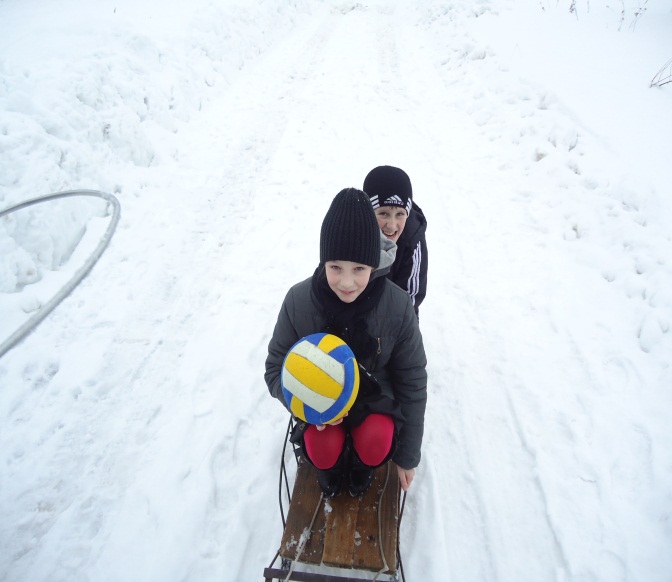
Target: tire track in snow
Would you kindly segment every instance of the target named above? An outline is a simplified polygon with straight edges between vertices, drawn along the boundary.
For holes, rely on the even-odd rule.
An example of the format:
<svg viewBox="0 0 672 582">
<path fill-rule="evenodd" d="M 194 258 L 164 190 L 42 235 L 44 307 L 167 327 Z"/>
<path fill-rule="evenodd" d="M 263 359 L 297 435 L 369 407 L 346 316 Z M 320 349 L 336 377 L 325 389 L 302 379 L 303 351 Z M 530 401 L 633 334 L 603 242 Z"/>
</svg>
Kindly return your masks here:
<svg viewBox="0 0 672 582">
<path fill-rule="evenodd" d="M 446 326 L 454 322 L 453 301 L 436 302 L 432 301 L 456 285 L 454 277 L 463 267 L 460 241 L 442 239 L 456 231 L 452 212 L 439 205 L 432 205 L 432 195 L 439 196 L 456 188 L 450 154 L 457 145 L 448 137 L 454 134 L 462 136 L 473 129 L 458 115 L 453 117 L 445 108 L 445 89 L 438 81 L 438 76 L 425 51 L 416 49 L 423 44 L 415 30 L 408 27 L 408 15 L 400 10 L 378 27 L 378 56 L 380 75 L 379 95 L 397 114 L 408 134 L 412 136 L 413 154 L 408 154 L 400 164 L 410 172 L 418 201 L 425 211 L 430 222 L 431 269 L 430 296 L 421 309 L 421 324 L 428 353 L 430 381 L 423 460 L 414 489 L 409 496 L 406 521 L 402 527 L 402 549 L 407 569 L 423 572 L 427 579 L 497 580 L 497 560 L 486 498 L 479 482 L 475 455 L 469 444 L 473 439 L 472 430 L 465 418 L 471 417 L 466 393 L 460 389 L 469 373 L 443 351 L 451 335 Z M 432 531 L 433 547 L 427 548 L 414 542 L 414 533 Z M 442 111 L 441 120 L 434 119 L 433 111 Z M 450 271 L 451 278 L 444 284 L 444 273 Z M 395 151 L 395 157 L 405 157 Z"/>
<path fill-rule="evenodd" d="M 532 468 L 533 481 L 539 497 L 545 510 L 544 514 L 547 527 L 551 534 L 554 543 L 555 557 L 555 563 L 561 572 L 571 572 L 571 568 L 557 531 L 551 517 L 548 496 L 537 469 L 537 455 L 534 447 L 528 442 L 528 438 L 525 433 L 512 399 L 511 391 L 506 391 L 506 401 L 518 438 L 529 458 L 529 464 Z"/>
<path fill-rule="evenodd" d="M 486 549 L 490 565 L 487 574 L 461 571 L 458 559 L 450 567 L 465 579 L 548 579 L 556 575 L 555 568 L 567 569 L 565 558 L 549 519 L 543 526 L 538 519 L 525 526 L 531 515 L 547 515 L 547 504 L 537 476 L 535 460 L 527 455 L 521 439 L 520 422 L 509 400 L 515 387 L 507 379 L 505 362 L 498 363 L 507 340 L 497 334 L 497 319 L 487 319 L 501 299 L 489 289 L 475 288 L 474 283 L 486 283 L 477 269 L 487 269 L 489 256 L 508 264 L 507 241 L 515 239 L 506 232 L 524 219 L 519 208 L 492 195 L 507 186 L 486 178 L 502 174 L 494 164 L 497 153 L 483 127 L 453 101 L 444 71 L 422 66 L 417 56 L 413 61 L 416 71 L 406 70 L 408 85 L 424 91 L 426 108 L 452 109 L 452 133 L 462 143 L 453 145 L 450 138 L 439 139 L 436 125 L 428 135 L 427 155 L 436 165 L 436 174 L 447 176 L 443 185 L 437 183 L 436 190 L 444 189 L 443 204 L 430 209 L 419 199 L 429 217 L 440 216 L 443 237 L 433 230 L 432 250 L 440 238 L 441 259 L 448 278 L 438 281 L 442 291 L 449 287 L 452 296 L 439 311 L 435 308 L 425 321 L 450 321 L 455 329 L 438 341 L 422 326 L 429 345 L 433 340 L 454 348 L 452 356 L 471 353 L 464 361 L 484 361 L 481 371 L 459 370 L 459 356 L 457 360 L 458 372 L 437 372 L 458 385 L 446 382 L 446 390 L 460 390 L 455 398 L 462 414 L 447 408 L 441 418 L 446 423 L 461 424 L 458 434 L 466 454 L 463 468 L 464 490 L 473 496 L 478 508 L 474 523 L 465 522 L 470 529 L 480 522 L 478 540 Z M 449 34 L 450 46 L 458 56 L 450 65 L 463 78 L 468 77 L 469 66 L 478 51 L 465 35 Z M 522 571 L 512 556 L 525 554 L 530 545 L 547 559 L 537 558 Z M 515 482 L 519 491 L 505 491 L 504 497 L 491 486 L 498 481 L 507 489 Z M 429 355 L 433 378 L 437 373 L 432 367 L 439 354 L 432 351 Z M 430 272 L 435 286 L 438 274 L 434 260 Z M 443 167 L 435 152 L 447 153 Z M 450 482 L 451 475 L 444 470 L 443 481 Z M 481 109 L 480 116 L 488 116 L 487 109 Z M 433 304 L 429 296 L 426 311 Z M 466 49 L 460 53 L 461 42 Z M 461 155 L 460 146 L 467 152 Z"/>
<path fill-rule="evenodd" d="M 460 216 L 446 225 L 463 234 L 456 242 L 469 241 L 474 247 L 459 254 L 464 259 L 462 277 L 477 266 L 495 272 L 480 281 L 491 289 L 475 288 L 466 281 L 460 307 L 474 303 L 474 311 L 483 317 L 473 328 L 485 337 L 491 357 L 484 364 L 503 393 L 487 404 L 487 415 L 497 419 L 496 410 L 505 410 L 509 455 L 519 442 L 520 473 L 536 510 L 531 513 L 545 535 L 529 537 L 529 547 L 546 551 L 558 570 L 539 575 L 517 571 L 508 555 L 525 556 L 527 547 L 508 544 L 511 549 L 498 551 L 497 579 L 546 579 L 552 577 L 584 576 L 588 579 L 616 579 L 625 572 L 622 561 L 619 566 L 620 540 L 614 540 L 613 551 L 603 550 L 604 538 L 589 539 L 594 531 L 610 531 L 610 477 L 599 457 L 586 458 L 586 437 L 601 440 L 613 424 L 600 421 L 602 409 L 613 407 L 614 399 L 593 396 L 593 388 L 608 383 L 601 378 L 599 354 L 610 350 L 592 345 L 590 334 L 571 310 L 563 311 L 563 287 L 575 296 L 572 285 L 586 286 L 585 275 L 572 261 L 573 253 L 594 252 L 595 246 L 581 244 L 573 251 L 565 244 L 563 259 L 556 269 L 565 276 L 550 293 L 531 273 L 544 271 L 545 246 L 516 248 L 514 230 L 555 235 L 564 202 L 547 195 L 565 189 L 569 196 L 601 196 L 601 177 L 589 166 L 585 141 L 577 147 L 578 134 L 574 120 L 566 118 L 548 95 L 531 88 L 510 93 L 496 68 L 492 70 L 492 85 L 473 86 L 469 77 L 470 61 L 479 71 L 472 79 L 484 80 L 490 55 L 465 36 L 447 34 L 445 68 L 436 75 L 449 87 L 463 84 L 456 94 L 464 97 L 466 85 L 475 99 L 447 100 L 450 107 L 468 114 L 488 142 L 508 144 L 510 156 L 498 169 L 486 163 L 483 172 L 501 176 L 501 183 L 491 184 L 477 175 L 458 182 L 464 193 L 482 199 L 482 204 L 469 200 L 479 213 L 471 215 L 464 200 L 454 197 L 443 213 Z M 628 455 L 606 454 L 614 457 L 613 470 L 622 475 L 648 475 L 651 456 L 649 434 L 635 428 L 628 445 L 643 453 L 635 467 Z M 520 99 L 528 101 L 529 117 L 520 123 L 520 134 L 509 116 L 520 112 Z M 613 298 L 613 290 L 606 290 L 601 298 L 586 297 L 586 307 L 594 298 L 593 308 Z M 501 527 L 502 516 L 490 511 L 490 525 L 495 532 Z M 627 484 L 631 491 L 645 491 L 646 478 Z M 520 192 L 522 196 L 496 198 L 492 193 Z M 630 284 L 630 293 L 642 289 L 642 278 Z M 586 234 L 603 229 L 602 223 L 589 224 Z M 586 309 L 583 319 L 587 322 L 601 320 Z M 489 258 L 508 266 L 504 269 L 488 264 Z M 605 329 L 604 346 L 615 342 Z M 493 506 L 493 491 L 486 491 L 487 504 Z M 477 458 L 477 433 L 470 444 Z M 620 216 L 612 203 L 607 216 Z M 515 167 L 522 180 L 505 171 Z M 495 426 L 488 425 L 487 432 L 500 435 Z M 493 539 L 501 546 L 504 542 L 496 532 Z M 656 342 L 665 339 L 656 328 Z M 653 264 L 650 259 L 644 261 L 645 271 Z M 546 345 L 534 345 L 535 336 Z M 592 259 L 580 257 L 580 265 Z M 647 369 L 644 361 L 636 368 Z M 584 226 L 588 217 L 579 217 Z M 619 338 L 628 336 L 619 329 Z M 547 254 L 555 260 L 561 255 Z M 641 236 L 641 228 L 632 235 Z M 535 568 L 540 557 L 534 556 Z"/>
</svg>

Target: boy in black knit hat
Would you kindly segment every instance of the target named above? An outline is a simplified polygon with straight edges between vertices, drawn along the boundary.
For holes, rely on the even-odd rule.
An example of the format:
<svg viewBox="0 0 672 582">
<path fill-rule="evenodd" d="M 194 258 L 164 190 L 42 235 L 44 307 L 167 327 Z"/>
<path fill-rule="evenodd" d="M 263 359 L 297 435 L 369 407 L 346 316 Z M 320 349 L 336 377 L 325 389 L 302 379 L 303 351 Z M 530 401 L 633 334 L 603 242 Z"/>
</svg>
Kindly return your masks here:
<svg viewBox="0 0 672 582">
<path fill-rule="evenodd" d="M 284 300 L 268 349 L 265 378 L 271 395 L 279 399 L 287 409 L 281 386 L 281 373 L 285 356 L 299 339 L 315 333 L 324 332 L 338 336 L 350 346 L 360 367 L 360 384 L 357 399 L 345 417 L 328 425 L 308 425 L 302 436 L 302 448 L 307 458 L 317 469 L 318 481 L 325 494 L 332 498 L 347 480 L 350 495 L 359 496 L 370 486 L 374 469 L 393 459 L 402 488 L 408 490 L 420 458 L 427 390 L 426 358 L 416 314 L 409 296 L 385 276 L 394 259 L 394 245 L 382 237 L 369 198 L 360 190 L 350 188 L 341 191 L 334 199 L 323 221 L 320 236 L 320 262 L 312 277 L 292 287 Z"/>
<path fill-rule="evenodd" d="M 379 166 L 370 171 L 364 182 L 363 189 L 370 198 L 380 227 L 384 235 L 397 244 L 397 255 L 388 277 L 408 293 L 412 300 L 416 314 L 426 294 L 428 265 L 427 245 L 425 237 L 427 222 L 423 212 L 412 198 L 412 188 L 409 176 L 401 169 L 391 166 Z"/>
</svg>

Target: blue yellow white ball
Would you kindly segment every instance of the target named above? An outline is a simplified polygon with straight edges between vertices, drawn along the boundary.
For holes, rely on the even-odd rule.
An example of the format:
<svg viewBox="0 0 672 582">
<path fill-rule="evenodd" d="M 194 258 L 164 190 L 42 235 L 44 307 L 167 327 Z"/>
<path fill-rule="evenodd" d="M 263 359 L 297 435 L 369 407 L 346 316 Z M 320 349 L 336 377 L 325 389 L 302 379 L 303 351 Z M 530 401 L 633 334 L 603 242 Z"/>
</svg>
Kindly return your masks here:
<svg viewBox="0 0 672 582">
<path fill-rule="evenodd" d="M 281 376 L 281 383 L 285 400 L 292 413 L 297 417 L 312 424 L 329 424 L 345 416 L 352 406 L 357 397 L 359 386 L 359 370 L 354 354 L 347 344 L 335 335 L 322 333 L 307 336 L 298 341 L 289 351 L 284 361 Z"/>
</svg>

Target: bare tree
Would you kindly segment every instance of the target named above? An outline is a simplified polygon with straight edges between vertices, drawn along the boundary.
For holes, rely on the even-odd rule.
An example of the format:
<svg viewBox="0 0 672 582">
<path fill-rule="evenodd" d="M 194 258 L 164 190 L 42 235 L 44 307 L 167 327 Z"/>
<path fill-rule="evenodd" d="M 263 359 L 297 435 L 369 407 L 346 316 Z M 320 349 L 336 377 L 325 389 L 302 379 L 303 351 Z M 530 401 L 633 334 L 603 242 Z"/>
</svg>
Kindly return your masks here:
<svg viewBox="0 0 672 582">
<path fill-rule="evenodd" d="M 651 82 L 650 87 L 661 86 L 672 82 L 672 59 L 669 59 L 665 64 L 654 77 Z"/>
</svg>

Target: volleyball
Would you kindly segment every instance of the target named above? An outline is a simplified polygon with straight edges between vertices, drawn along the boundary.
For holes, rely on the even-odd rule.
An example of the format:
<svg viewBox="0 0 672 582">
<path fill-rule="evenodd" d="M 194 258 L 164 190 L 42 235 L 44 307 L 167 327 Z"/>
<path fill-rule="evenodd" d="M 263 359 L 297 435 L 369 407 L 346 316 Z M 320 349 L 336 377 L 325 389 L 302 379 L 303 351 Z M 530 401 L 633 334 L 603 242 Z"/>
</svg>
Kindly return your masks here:
<svg viewBox="0 0 672 582">
<path fill-rule="evenodd" d="M 348 345 L 334 334 L 318 333 L 307 336 L 296 342 L 285 357 L 281 374 L 281 381 L 284 398 L 291 411 L 296 417 L 315 425 L 332 423 L 341 418 L 350 410 L 357 396 L 359 388 L 359 370 L 354 354 Z"/>
</svg>

